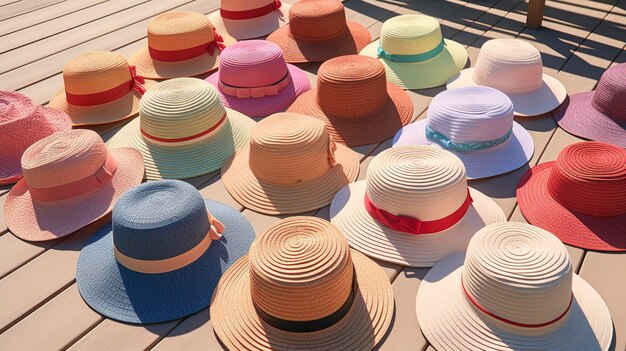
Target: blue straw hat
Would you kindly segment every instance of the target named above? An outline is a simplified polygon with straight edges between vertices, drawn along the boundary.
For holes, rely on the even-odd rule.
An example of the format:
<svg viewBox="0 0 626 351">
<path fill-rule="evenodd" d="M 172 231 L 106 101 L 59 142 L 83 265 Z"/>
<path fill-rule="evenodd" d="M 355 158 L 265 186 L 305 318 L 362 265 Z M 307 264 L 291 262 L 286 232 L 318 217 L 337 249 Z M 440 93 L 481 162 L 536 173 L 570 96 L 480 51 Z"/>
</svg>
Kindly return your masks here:
<svg viewBox="0 0 626 351">
<path fill-rule="evenodd" d="M 217 201 L 205 200 L 193 186 L 181 181 L 168 180 L 145 183 L 130 190 L 121 197 L 113 208 L 112 222 L 106 225 L 93 235 L 80 254 L 77 267 L 77 284 L 82 297 L 96 311 L 110 318 L 131 323 L 154 323 L 177 319 L 189 315 L 209 306 L 214 289 L 222 275 L 235 261 L 246 254 L 255 236 L 254 229 L 241 213 Z"/>
</svg>

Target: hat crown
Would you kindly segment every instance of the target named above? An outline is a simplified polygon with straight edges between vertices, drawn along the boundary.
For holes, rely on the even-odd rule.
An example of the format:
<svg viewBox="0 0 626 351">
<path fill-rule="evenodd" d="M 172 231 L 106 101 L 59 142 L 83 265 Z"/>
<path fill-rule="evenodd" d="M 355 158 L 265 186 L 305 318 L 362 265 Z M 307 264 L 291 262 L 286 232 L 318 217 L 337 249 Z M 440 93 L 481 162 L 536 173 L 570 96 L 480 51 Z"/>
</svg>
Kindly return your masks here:
<svg viewBox="0 0 626 351">
<path fill-rule="evenodd" d="M 474 80 L 479 84 L 495 88 L 505 93 L 523 93 L 537 90 L 543 85 L 543 66 L 541 56 L 538 50 L 533 46 L 527 42 L 517 39 L 493 39 L 484 43 L 480 51 L 473 73 Z"/>
<path fill-rule="evenodd" d="M 224 10 L 231 11 L 244 11 L 251 10 L 263 7 L 268 5 L 274 3 L 275 0 L 220 0 L 220 8 Z"/>
<path fill-rule="evenodd" d="M 267 86 L 275 84 L 282 80 L 288 73 L 288 69 L 282 51 L 279 46 L 271 42 L 259 40 L 251 40 L 236 43 L 225 48 L 221 53 L 219 67 L 219 76 L 222 83 L 232 86 L 250 88 Z"/>
<path fill-rule="evenodd" d="M 626 121 L 626 64 L 622 63 L 610 68 L 605 71 L 602 76 L 594 93 L 592 103 L 593 106 L 615 120 Z"/>
<path fill-rule="evenodd" d="M 340 1 L 334 0 L 301 0 L 292 5 L 289 12 L 289 24 L 291 33 L 295 39 L 306 41 L 325 41 L 336 37 L 342 34 L 347 28 L 344 6 Z"/>
<path fill-rule="evenodd" d="M 461 160 L 450 152 L 432 147 L 426 146 L 402 146 L 385 150 L 374 158 L 368 168 L 366 182 L 366 188 L 367 196 L 374 205 L 396 216 L 400 215 L 412 217 L 424 221 L 437 220 L 448 216 L 460 208 L 467 198 L 468 190 L 465 169 Z"/>
<path fill-rule="evenodd" d="M 213 26 L 208 17 L 199 13 L 183 11 L 173 11 L 164 13 L 154 17 L 148 24 L 148 46 L 154 49 L 164 51 L 173 51 L 191 48 L 210 43 L 214 40 Z"/>
<path fill-rule="evenodd" d="M 321 108 L 326 114 L 342 118 L 356 118 L 382 110 L 388 101 L 387 85 L 385 69 L 382 63 L 378 59 L 360 55 L 347 55 L 330 59 L 321 65 L 318 72 L 317 87 L 317 100 Z"/>
<path fill-rule="evenodd" d="M 548 181 L 547 186 L 550 195 L 562 205 L 568 209 L 583 214 L 601 217 L 608 217 L 626 214 L 626 150 L 613 145 L 599 142 L 581 142 L 567 146 L 561 151 L 553 165 Z"/>
<path fill-rule="evenodd" d="M 68 62 L 65 66 L 63 72 L 64 87 L 66 92 L 72 94 L 81 95 L 98 93 L 112 89 L 117 87 L 132 80 L 128 62 L 120 52 L 96 51 L 79 55 Z"/>
<path fill-rule="evenodd" d="M 514 323 L 530 325 L 538 325 L 554 321 L 568 311 L 572 295 L 572 269 L 570 257 L 564 245 L 552 234 L 542 229 L 524 223 L 510 222 L 490 224 L 478 231 L 471 240 L 468 246 L 462 278 L 464 290 L 477 304 L 490 313 Z M 530 328 L 500 321 L 476 309 L 479 315 L 502 328 L 516 333 L 520 332 L 542 334 L 559 327 L 559 321 L 543 327 Z"/>
<path fill-rule="evenodd" d="M 209 228 L 208 213 L 203 199 L 199 192 L 192 186 L 185 182 L 173 180 L 167 180 L 144 183 L 128 191 L 120 197 L 114 206 L 112 213 L 113 239 L 115 248 L 124 255 L 135 259 L 146 260 L 162 260 L 174 257 L 187 252 L 199 244 L 207 235 Z"/>
<path fill-rule="evenodd" d="M 329 221 L 312 217 L 290 217 L 279 222 L 257 237 L 250 248 L 249 256 L 250 264 L 250 285 L 252 297 L 255 306 L 271 316 L 290 321 L 308 321 L 317 320 L 330 315 L 339 310 L 348 298 L 352 290 L 354 270 L 349 246 L 344 236 Z"/>
<path fill-rule="evenodd" d="M 324 123 L 311 117 L 295 113 L 277 113 L 266 118 L 252 127 L 250 134 L 250 149 L 249 164 L 256 177 L 268 183 L 283 185 L 291 185 L 312 180 L 318 179 L 330 170 L 334 155 L 333 143 L 328 134 Z"/>
<path fill-rule="evenodd" d="M 29 187 L 47 189 L 71 183 L 85 178 L 92 175 L 104 165 L 108 154 L 106 146 L 98 134 L 90 130 L 77 129 L 58 132 L 40 140 L 30 146 L 22 156 L 21 163 L 25 180 Z"/>
<path fill-rule="evenodd" d="M 424 53 L 434 49 L 442 42 L 442 35 L 439 22 L 434 18 L 430 16 L 419 14 L 411 14 L 397 16 L 385 21 L 381 29 L 380 44 L 383 49 L 389 54 L 402 55 L 412 55 Z"/>
</svg>

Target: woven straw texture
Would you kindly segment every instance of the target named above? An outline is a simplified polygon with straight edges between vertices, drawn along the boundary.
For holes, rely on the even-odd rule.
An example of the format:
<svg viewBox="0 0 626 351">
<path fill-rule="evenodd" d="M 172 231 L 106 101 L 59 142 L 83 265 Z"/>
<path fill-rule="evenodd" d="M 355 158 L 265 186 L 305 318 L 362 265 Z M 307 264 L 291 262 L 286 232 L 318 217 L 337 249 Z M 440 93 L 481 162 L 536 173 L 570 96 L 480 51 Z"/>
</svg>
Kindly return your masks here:
<svg viewBox="0 0 626 351">
<path fill-rule="evenodd" d="M 286 3 L 282 3 L 280 8 L 260 17 L 240 20 L 227 19 L 222 17 L 219 10 L 210 14 L 209 18 L 219 33 L 226 33 L 230 36 L 240 40 L 258 38 L 268 35 L 289 22 L 289 13 L 291 5 Z M 220 8 L 232 11 L 244 11 L 263 7 L 275 1 L 273 0 L 220 0 Z"/>
<path fill-rule="evenodd" d="M 356 179 L 359 172 L 359 161 L 357 155 L 350 149 L 342 145 L 335 144 L 330 138 L 323 123 L 311 117 L 292 113 L 280 113 L 267 117 L 251 129 L 250 146 L 238 152 L 224 163 L 222 170 L 222 180 L 229 193 L 241 204 L 256 211 L 269 214 L 290 214 L 301 213 L 320 208 L 330 203 L 334 195 L 340 188 Z"/>
<path fill-rule="evenodd" d="M 612 323 L 608 309 L 599 294 L 585 281 L 573 273 L 570 258 L 564 245 L 548 232 L 526 224 L 510 222 L 487 226 L 476 234 L 470 243 L 465 258 L 462 253 L 448 257 L 432 268 L 420 284 L 416 300 L 417 315 L 422 331 L 432 346 L 439 350 L 602 350 L 608 350 L 612 339 Z M 481 307 L 495 315 L 517 323 L 540 324 L 555 320 L 567 310 L 571 298 L 572 304 L 566 315 L 556 322 L 547 326 L 532 328 L 514 325 L 497 320 L 478 309 L 464 292 L 464 287 L 467 292 Z"/>
<path fill-rule="evenodd" d="M 466 199 L 468 190 L 463 164 L 457 157 L 446 151 L 431 147 L 421 146 L 405 146 L 385 150 L 374 158 L 368 168 L 366 180 L 357 182 L 341 189 L 334 198 L 330 208 L 330 217 L 333 224 L 340 228 L 352 247 L 374 258 L 402 265 L 418 267 L 429 267 L 451 253 L 464 251 L 474 233 L 486 225 L 507 220 L 504 213 L 495 202 L 480 192 L 470 188 L 470 193 L 474 201 L 463 218 L 456 224 L 446 230 L 430 234 L 413 234 L 397 231 L 386 226 L 371 217 L 364 206 L 364 198 L 366 194 L 374 205 L 396 215 L 408 216 L 425 221 L 436 220 L 447 216 L 459 208 Z"/>
<path fill-rule="evenodd" d="M 248 143 L 249 131 L 255 122 L 241 113 L 223 107 L 216 89 L 205 81 L 195 78 L 178 78 L 159 83 L 144 95 L 140 110 L 140 118 L 132 121 L 113 136 L 109 143 L 112 148 L 123 147 L 133 147 L 140 151 L 144 158 L 146 169 L 146 178 L 151 180 L 160 179 L 180 179 L 198 176 L 218 170 L 222 165 L 225 159 Z M 149 134 L 161 138 L 171 139 L 191 137 L 216 126 L 219 126 L 207 135 L 182 143 L 156 143 L 142 135 L 142 129 Z M 226 113 L 226 120 L 217 125 Z"/>
<path fill-rule="evenodd" d="M 72 233 L 108 214 L 121 194 L 141 182 L 144 172 L 142 157 L 135 149 L 121 149 L 109 151 L 117 161 L 118 166 L 112 179 L 97 189 L 85 194 L 63 200 L 42 202 L 32 199 L 28 187 L 45 188 L 56 187 L 73 182 L 94 174 L 102 165 L 106 158 L 107 150 L 102 140 L 95 132 L 87 130 L 69 130 L 56 133 L 35 143 L 27 149 L 22 158 L 22 167 L 25 177 L 17 183 L 8 194 L 4 208 L 7 225 L 13 234 L 25 240 L 34 241 L 52 240 Z"/>
<path fill-rule="evenodd" d="M 230 270 L 225 273 L 217 288 L 211 308 L 212 322 L 215 331 L 225 346 L 232 350 L 371 350 L 382 338 L 390 324 L 393 314 L 394 305 L 391 284 L 380 267 L 360 253 L 350 250 L 347 243 L 336 228 L 325 220 L 311 217 L 293 217 L 281 221 L 259 236 L 251 246 L 249 255 L 236 262 Z M 331 314 L 344 303 L 352 287 L 355 278 L 355 298 L 347 314 L 335 324 L 319 331 L 295 333 L 281 330 L 267 324 L 256 312 L 257 307 L 272 316 L 291 321 L 307 321 Z"/>
<path fill-rule="evenodd" d="M 532 168 L 522 178 L 518 186 L 517 193 L 520 209 L 527 220 L 531 223 L 547 230 L 554 234 L 567 244 L 587 249 L 607 251 L 626 251 L 626 237 L 623 232 L 626 227 L 626 150 L 612 145 L 598 142 L 584 142 L 571 145 L 561 151 L 556 161 L 544 163 Z"/>
<path fill-rule="evenodd" d="M 378 60 L 364 56 L 356 55 L 350 55 L 332 59 L 322 64 L 318 72 L 317 88 L 300 95 L 287 111 L 309 115 L 324 121 L 330 134 L 335 141 L 350 146 L 357 146 L 381 142 L 392 137 L 401 127 L 409 123 L 413 115 L 413 105 L 409 95 L 400 88 L 392 84 L 386 82 L 384 66 Z"/>
</svg>

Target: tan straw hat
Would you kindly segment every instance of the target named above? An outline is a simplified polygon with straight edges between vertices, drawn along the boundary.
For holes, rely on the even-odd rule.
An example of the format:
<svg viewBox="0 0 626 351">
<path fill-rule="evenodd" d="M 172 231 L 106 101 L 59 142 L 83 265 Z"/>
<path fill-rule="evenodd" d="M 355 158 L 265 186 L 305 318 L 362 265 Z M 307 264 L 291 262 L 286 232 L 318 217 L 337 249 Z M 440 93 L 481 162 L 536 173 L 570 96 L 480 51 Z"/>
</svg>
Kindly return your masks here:
<svg viewBox="0 0 626 351">
<path fill-rule="evenodd" d="M 220 33 L 224 32 L 239 40 L 258 38 L 265 36 L 276 30 L 290 20 L 288 15 L 291 5 L 277 0 L 220 0 L 220 9 L 210 14 L 209 18 L 216 28 Z"/>
<path fill-rule="evenodd" d="M 569 350 L 592 351 L 609 350 L 613 335 L 613 328 L 609 310 L 599 294 L 585 281 L 574 273 L 570 257 L 564 245 L 551 233 L 528 224 L 509 222 L 490 225 L 479 231 L 470 242 L 466 253 L 451 255 L 433 267 L 420 284 L 416 299 L 416 313 L 422 332 L 436 350 Z"/>
<path fill-rule="evenodd" d="M 362 254 L 350 249 L 345 239 L 333 225 L 323 219 L 311 217 L 292 217 L 279 222 L 257 237 L 250 248 L 249 254 L 238 261 L 223 275 L 215 291 L 210 311 L 213 328 L 224 345 L 231 350 L 311 350 L 320 351 L 343 350 L 371 350 L 383 338 L 392 320 L 394 308 L 393 294 L 389 280 L 380 267 Z"/>
<path fill-rule="evenodd" d="M 344 145 L 335 144 L 327 133 L 324 123 L 311 117 L 293 113 L 278 113 L 264 119 L 252 128 L 250 136 L 250 146 L 239 151 L 223 164 L 222 179 L 225 186 L 232 196 L 245 207 L 267 214 L 288 214 L 301 213 L 320 208 L 329 204 L 337 190 L 356 179 L 359 172 L 359 161 L 355 153 Z"/>
<path fill-rule="evenodd" d="M 64 112 L 70 116 L 74 126 L 103 124 L 110 123 L 136 116 L 138 112 L 139 101 L 147 89 L 156 82 L 148 80 L 137 74 L 135 66 L 130 66 L 125 57 L 119 52 L 96 51 L 79 55 L 68 62 L 63 69 L 64 88 L 51 99 L 48 106 Z"/>
<path fill-rule="evenodd" d="M 181 11 L 174 11 L 161 14 L 153 18 L 148 25 L 148 45 L 133 54 L 129 61 L 137 67 L 139 74 L 147 78 L 160 79 L 195 76 L 217 69 L 220 51 L 226 46 L 237 41 L 225 33 L 218 33 L 208 18 L 200 13 Z"/>
<path fill-rule="evenodd" d="M 418 267 L 430 267 L 451 253 L 464 251 L 473 235 L 486 225 L 507 220 L 504 213 L 495 202 L 480 192 L 467 186 L 465 169 L 461 160 L 448 151 L 428 146 L 402 146 L 383 151 L 373 159 L 368 168 L 366 180 L 350 184 L 339 191 L 333 200 L 330 209 L 331 222 L 341 229 L 352 247 L 374 258 L 403 265 Z"/>
</svg>

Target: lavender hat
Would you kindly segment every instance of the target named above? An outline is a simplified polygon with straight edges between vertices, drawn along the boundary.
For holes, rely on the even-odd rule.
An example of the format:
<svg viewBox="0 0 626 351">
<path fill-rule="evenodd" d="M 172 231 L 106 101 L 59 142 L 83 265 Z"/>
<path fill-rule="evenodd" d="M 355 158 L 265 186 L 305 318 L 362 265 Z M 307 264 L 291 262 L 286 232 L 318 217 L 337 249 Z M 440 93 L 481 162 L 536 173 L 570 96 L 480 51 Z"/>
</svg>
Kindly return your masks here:
<svg viewBox="0 0 626 351">
<path fill-rule="evenodd" d="M 463 161 L 469 179 L 485 178 L 509 172 L 525 165 L 532 157 L 534 150 L 533 139 L 523 127 L 514 121 L 513 103 L 505 94 L 495 89 L 484 86 L 476 86 L 448 90 L 436 95 L 431 101 L 426 118 L 404 127 L 394 136 L 393 146 L 412 145 L 431 145 L 445 149 L 453 153 Z"/>
</svg>

